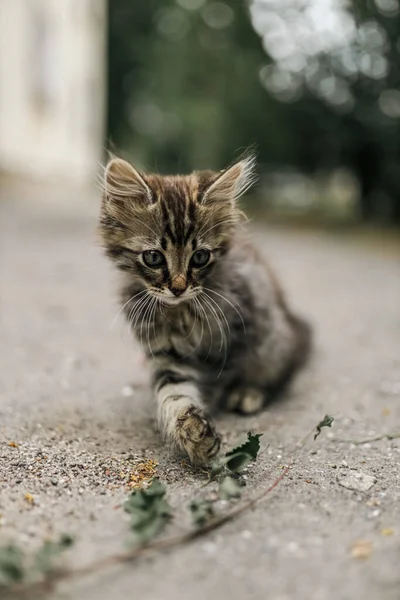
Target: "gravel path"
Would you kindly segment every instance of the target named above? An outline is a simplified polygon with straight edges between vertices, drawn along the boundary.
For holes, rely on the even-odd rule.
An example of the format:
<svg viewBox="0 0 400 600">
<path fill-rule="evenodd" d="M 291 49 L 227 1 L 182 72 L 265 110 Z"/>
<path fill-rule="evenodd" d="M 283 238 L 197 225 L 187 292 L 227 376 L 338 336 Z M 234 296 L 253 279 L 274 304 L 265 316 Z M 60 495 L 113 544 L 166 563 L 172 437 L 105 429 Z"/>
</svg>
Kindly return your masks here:
<svg viewBox="0 0 400 600">
<path fill-rule="evenodd" d="M 245 499 L 270 486 L 294 452 L 293 469 L 264 503 L 215 532 L 187 546 L 59 586 L 57 595 L 75 600 L 118 600 L 136 596 L 144 600 L 201 600 L 211 592 L 215 598 L 275 600 L 399 600 L 400 591 L 400 439 L 378 441 L 358 446 L 337 440 L 357 439 L 400 430 L 400 243 L 374 237 L 367 243 L 345 234 L 309 233 L 273 227 L 255 229 L 254 235 L 281 276 L 293 305 L 315 324 L 316 348 L 311 364 L 296 381 L 286 399 L 256 417 L 221 416 L 217 422 L 227 448 L 243 440 L 247 431 L 262 432 L 263 450 L 257 462 L 247 469 Z M 190 527 L 187 505 L 192 499 L 215 493 L 215 485 L 203 489 L 205 477 L 169 454 L 158 439 L 145 366 L 121 319 L 112 320 L 118 309 L 112 290 L 115 277 L 93 242 L 95 204 L 73 216 L 66 202 L 61 215 L 34 197 L 20 202 L 5 201 L 0 205 L 1 283 L 0 347 L 1 355 L 0 406 L 0 541 L 13 540 L 32 551 L 46 539 L 64 531 L 76 537 L 76 543 L 66 556 L 69 565 L 82 565 L 125 548 L 130 539 L 128 520 L 120 506 L 130 491 L 139 463 L 157 460 L 156 473 L 167 486 L 168 497 L 177 514 L 167 533 L 179 533 Z M 333 427 L 303 449 L 295 445 L 327 412 L 336 418 Z M 368 542 L 365 559 L 357 558 L 360 541 Z"/>
</svg>

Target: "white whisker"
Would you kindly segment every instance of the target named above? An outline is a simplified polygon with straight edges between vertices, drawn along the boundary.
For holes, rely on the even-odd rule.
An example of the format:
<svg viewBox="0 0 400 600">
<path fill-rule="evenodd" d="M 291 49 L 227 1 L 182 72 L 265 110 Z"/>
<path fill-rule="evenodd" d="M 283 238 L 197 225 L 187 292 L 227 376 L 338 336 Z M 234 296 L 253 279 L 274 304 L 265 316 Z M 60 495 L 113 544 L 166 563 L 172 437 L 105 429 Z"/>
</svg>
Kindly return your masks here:
<svg viewBox="0 0 400 600">
<path fill-rule="evenodd" d="M 225 314 L 221 307 L 218 304 L 207 292 L 203 291 L 205 295 L 213 304 L 220 313 L 227 327 L 228 333 L 230 339 L 231 335 L 230 326 Z"/>
<path fill-rule="evenodd" d="M 152 346 L 150 340 L 150 325 L 154 316 L 154 313 L 157 302 L 157 298 L 153 296 L 153 300 L 150 306 L 149 313 L 149 314 L 146 325 L 147 325 L 147 344 L 151 354 L 154 359 L 154 356 Z"/>
<path fill-rule="evenodd" d="M 147 354 L 143 343 L 143 326 L 146 320 L 146 316 L 148 312 L 152 305 L 154 298 L 149 294 L 144 310 L 142 313 L 140 328 L 140 335 L 139 339 L 142 349 L 145 354 Z"/>
<path fill-rule="evenodd" d="M 225 338 L 221 325 L 219 317 L 214 308 L 209 301 L 203 292 L 204 298 L 203 296 L 203 300 L 213 315 L 216 322 L 219 328 L 220 332 L 220 343 L 219 352 L 221 352 L 224 346 L 224 342 Z"/>
<path fill-rule="evenodd" d="M 122 306 L 118 311 L 113 318 L 111 322 L 110 328 L 112 331 L 116 320 L 124 308 L 132 301 L 138 296 L 146 292 L 148 290 L 142 290 L 133 296 L 128 299 Z"/>
<path fill-rule="evenodd" d="M 134 323 L 133 322 L 134 315 L 136 314 L 138 309 L 145 300 L 148 294 L 148 290 L 145 290 L 146 294 L 135 303 L 132 307 L 128 314 L 127 319 L 130 324 Z"/>
<path fill-rule="evenodd" d="M 162 315 L 163 314 L 162 307 L 163 309 L 162 304 L 157 296 L 155 306 L 152 317 L 153 333 L 154 338 L 159 350 L 162 352 L 164 352 L 163 348 L 161 348 L 158 338 L 156 328 L 156 320 L 155 318 L 156 312 L 159 308 Z"/>
<path fill-rule="evenodd" d="M 214 316 L 216 323 L 218 326 L 221 336 L 221 343 L 219 351 L 224 350 L 224 355 L 222 364 L 217 376 L 218 377 L 220 376 L 225 366 L 227 360 L 228 348 L 228 344 L 225 331 L 222 323 L 216 311 L 210 302 L 210 298 L 204 294 L 203 291 L 204 296 L 203 300 L 207 305 L 212 312 Z"/>
<path fill-rule="evenodd" d="M 147 303 L 149 299 L 149 294 L 148 294 L 143 298 L 141 298 L 137 305 L 136 305 L 134 310 L 130 316 L 130 321 L 132 329 L 135 329 L 138 323 L 139 318 L 144 309 L 147 305 Z"/>
<path fill-rule="evenodd" d="M 208 288 L 204 287 L 203 289 L 209 292 L 211 292 L 215 294 L 228 303 L 235 311 L 238 315 L 241 320 L 243 327 L 245 335 L 246 333 L 246 328 L 244 320 L 242 315 L 238 309 L 231 301 L 221 294 L 210 288 Z"/>
<path fill-rule="evenodd" d="M 210 343 L 208 352 L 206 357 L 206 361 L 209 357 L 212 349 L 213 339 L 213 334 L 211 325 L 207 314 L 202 304 L 201 305 L 201 300 L 200 296 L 196 298 L 196 300 L 207 322 L 210 333 Z M 203 321 L 201 321 L 202 325 L 202 329 L 201 336 L 202 338 L 204 331 Z"/>
</svg>

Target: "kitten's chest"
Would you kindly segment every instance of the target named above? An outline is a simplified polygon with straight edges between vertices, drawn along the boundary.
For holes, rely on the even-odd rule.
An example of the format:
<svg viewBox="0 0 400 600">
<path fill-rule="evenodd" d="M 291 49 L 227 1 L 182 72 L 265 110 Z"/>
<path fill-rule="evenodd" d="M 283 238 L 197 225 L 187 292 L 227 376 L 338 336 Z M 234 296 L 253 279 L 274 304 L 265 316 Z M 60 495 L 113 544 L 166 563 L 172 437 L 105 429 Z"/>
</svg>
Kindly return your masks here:
<svg viewBox="0 0 400 600">
<path fill-rule="evenodd" d="M 214 314 L 198 313 L 189 309 L 184 309 L 177 311 L 172 311 L 167 314 L 157 316 L 152 344 L 161 350 L 174 352 L 181 357 L 191 356 L 203 360 L 217 360 L 226 356 L 229 350 L 229 328 L 228 323 L 216 318 Z"/>
</svg>

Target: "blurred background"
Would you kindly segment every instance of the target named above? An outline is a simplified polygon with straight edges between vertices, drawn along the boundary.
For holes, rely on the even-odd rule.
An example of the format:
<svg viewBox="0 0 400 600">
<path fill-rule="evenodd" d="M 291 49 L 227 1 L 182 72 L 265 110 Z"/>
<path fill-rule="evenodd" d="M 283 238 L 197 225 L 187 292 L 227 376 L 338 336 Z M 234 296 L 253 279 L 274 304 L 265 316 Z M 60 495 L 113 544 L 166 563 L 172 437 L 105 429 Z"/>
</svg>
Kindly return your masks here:
<svg viewBox="0 0 400 600">
<path fill-rule="evenodd" d="M 295 456 L 292 473 L 267 506 L 242 517 L 214 535 L 158 557 L 74 583 L 71 595 L 65 581 L 56 596 L 77 600 L 127 600 L 135 590 L 140 600 L 187 600 L 202 600 L 208 592 L 220 600 L 250 598 L 328 600 L 399 600 L 400 445 L 400 408 L 400 0 L 0 0 L 0 552 L 4 538 L 16 543 L 17 574 L 21 572 L 19 546 L 24 554 L 63 533 L 76 537 L 71 566 L 81 567 L 123 550 L 129 539 L 122 508 L 137 466 L 151 459 L 177 508 L 200 498 L 201 479 L 171 454 L 158 436 L 146 364 L 121 314 L 115 270 L 104 256 L 95 234 L 99 211 L 102 168 L 110 153 L 122 155 L 140 168 L 166 173 L 187 173 L 194 169 L 227 167 L 249 146 L 257 150 L 260 180 L 246 199 L 254 245 L 269 259 L 296 314 L 304 316 L 315 330 L 315 352 L 311 362 L 288 393 L 288 402 L 278 403 L 262 414 L 244 418 L 221 414 L 217 423 L 227 448 L 241 443 L 248 431 L 265 432 L 264 450 L 248 477 L 248 498 L 273 481 L 291 456 Z M 300 450 L 297 441 L 327 414 L 335 416 L 334 428 Z M 180 536 L 189 517 L 186 510 L 171 525 Z M 346 490 L 337 480 L 347 473 L 358 483 Z M 368 554 L 352 554 L 358 544 L 368 544 Z M 363 477 L 377 482 L 375 488 L 364 487 Z M 378 443 L 355 444 L 372 436 Z M 2 560 L 10 573 L 6 552 Z"/>
<path fill-rule="evenodd" d="M 0 169 L 3 181 L 17 178 L 91 185 L 108 150 L 125 156 L 140 167 L 161 172 L 188 172 L 194 169 L 225 167 L 250 145 L 257 149 L 261 180 L 250 201 L 254 210 L 286 217 L 330 219 L 349 223 L 400 224 L 400 13 L 398 0 L 150 0 L 2 0 L 0 4 Z"/>
</svg>

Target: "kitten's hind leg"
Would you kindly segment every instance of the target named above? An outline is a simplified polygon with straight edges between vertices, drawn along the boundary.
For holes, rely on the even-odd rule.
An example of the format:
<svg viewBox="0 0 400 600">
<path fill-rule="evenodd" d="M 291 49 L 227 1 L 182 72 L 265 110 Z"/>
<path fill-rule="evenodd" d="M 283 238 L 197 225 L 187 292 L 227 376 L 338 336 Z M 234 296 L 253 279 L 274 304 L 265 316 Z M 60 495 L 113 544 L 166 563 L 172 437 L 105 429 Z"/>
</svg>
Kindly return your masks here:
<svg viewBox="0 0 400 600">
<path fill-rule="evenodd" d="M 265 392 L 258 388 L 249 386 L 247 387 L 241 387 L 234 389 L 229 393 L 226 404 L 226 410 L 238 412 L 244 414 L 253 414 L 258 412 L 263 408 L 265 401 Z"/>
<path fill-rule="evenodd" d="M 206 465 L 215 457 L 219 450 L 221 442 L 205 410 L 197 384 L 190 376 L 172 368 L 155 371 L 154 382 L 157 398 L 159 426 L 164 436 L 171 445 L 188 456 L 192 464 L 199 465 Z"/>
</svg>

